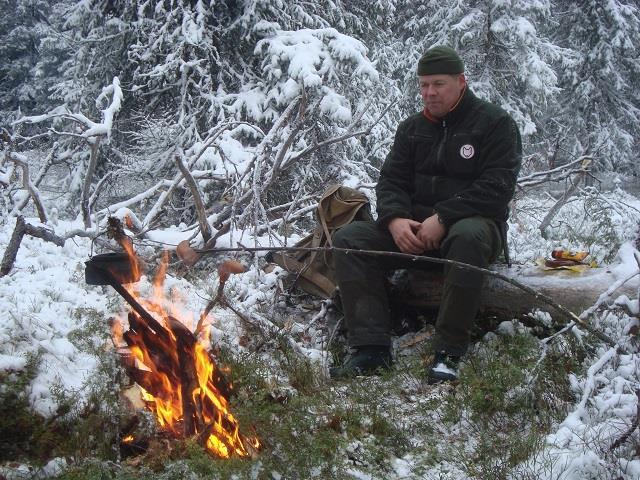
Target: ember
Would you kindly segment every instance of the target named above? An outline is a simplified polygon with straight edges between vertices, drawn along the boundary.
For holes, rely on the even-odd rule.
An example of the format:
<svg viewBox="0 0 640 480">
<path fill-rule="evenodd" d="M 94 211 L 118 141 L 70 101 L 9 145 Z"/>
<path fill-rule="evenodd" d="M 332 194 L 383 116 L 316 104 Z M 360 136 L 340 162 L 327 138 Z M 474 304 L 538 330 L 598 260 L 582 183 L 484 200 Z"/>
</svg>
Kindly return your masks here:
<svg viewBox="0 0 640 480">
<path fill-rule="evenodd" d="M 129 375 L 143 390 L 142 396 L 146 407 L 153 412 L 160 426 L 174 435 L 187 437 L 197 435 L 198 441 L 212 453 L 222 458 L 227 458 L 233 455 L 246 457 L 259 448 L 261 442 L 255 437 L 248 437 L 240 434 L 238 422 L 229 410 L 228 401 L 232 391 L 232 387 L 205 347 L 206 338 L 202 343 L 187 326 L 194 323 L 183 316 L 175 303 L 167 301 L 163 294 L 163 284 L 166 271 L 167 259 L 166 254 L 154 281 L 154 299 L 142 299 L 134 284 L 116 288 L 135 309 L 128 314 L 129 329 L 123 332 L 117 321 L 112 332 L 119 342 L 124 341 L 128 347 L 122 355 L 123 363 Z M 132 278 L 139 278 L 139 264 L 132 249 L 125 246 L 129 255 Z"/>
</svg>

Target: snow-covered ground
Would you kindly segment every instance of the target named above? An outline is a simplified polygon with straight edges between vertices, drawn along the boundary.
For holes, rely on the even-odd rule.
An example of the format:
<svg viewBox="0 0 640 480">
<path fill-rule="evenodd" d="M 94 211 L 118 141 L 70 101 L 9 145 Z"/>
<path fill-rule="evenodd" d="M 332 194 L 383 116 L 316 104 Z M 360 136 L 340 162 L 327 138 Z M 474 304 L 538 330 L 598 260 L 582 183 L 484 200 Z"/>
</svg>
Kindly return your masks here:
<svg viewBox="0 0 640 480">
<path fill-rule="evenodd" d="M 108 319 L 123 314 L 124 302 L 108 287 L 88 286 L 84 280 L 84 263 L 92 252 L 91 242 L 83 238 L 68 239 L 63 248 L 25 235 L 11 273 L 0 279 L 0 371 L 6 374 L 24 369 L 30 357 L 40 356 L 39 369 L 29 388 L 29 399 L 34 409 L 45 417 L 56 413 L 56 389 L 74 392 L 81 404 L 86 383 L 95 371 L 97 359 L 71 341 L 75 330 L 88 328 L 86 322 L 104 319 L 105 332 Z M 619 297 L 613 292 L 616 305 L 594 312 L 588 320 L 619 342 L 628 353 L 621 353 L 603 344 L 587 359 L 588 369 L 585 377 L 567 376 L 575 396 L 575 406 L 562 422 L 552 428 L 542 453 L 524 464 L 523 468 L 543 479 L 615 478 L 640 479 L 640 458 L 623 445 L 610 452 L 609 447 L 631 426 L 639 411 L 640 359 L 636 338 L 638 326 L 638 297 Z M 551 200 L 520 200 L 512 217 L 510 236 L 511 252 L 515 262 L 532 266 L 536 258 L 547 255 L 552 248 L 560 246 L 575 249 L 588 248 L 600 264 L 610 258 L 618 278 L 629 277 L 637 271 L 640 258 L 631 241 L 636 236 L 640 207 L 640 201 L 619 190 L 601 198 L 599 205 L 608 210 L 590 219 L 584 217 L 585 199 L 569 204 L 562 212 L 553 239 L 544 240 L 536 229 L 542 214 L 551 205 Z M 246 274 L 231 276 L 227 288 L 241 310 L 257 312 L 257 308 L 275 300 L 274 292 L 280 281 L 279 273 L 266 273 L 254 265 Z M 194 285 L 184 279 L 168 276 L 164 287 L 184 299 L 184 308 L 196 313 L 203 310 L 217 280 L 214 274 L 202 284 Z M 241 350 L 243 329 L 237 318 L 227 312 L 212 312 L 212 340 Z M 304 342 L 295 347 L 315 361 L 326 363 L 327 358 L 322 349 L 322 333 L 320 325 L 308 329 Z M 418 462 L 412 454 L 392 462 L 398 478 L 417 478 L 412 468 Z M 0 250 L 5 251 L 16 221 L 6 219 L 0 227 Z M 174 244 L 185 235 L 176 230 L 155 233 L 152 238 Z M 58 236 L 82 226 L 78 223 L 59 220 L 54 228 Z M 303 331 L 306 326 L 302 317 L 288 326 L 290 332 Z M 449 466 L 434 467 L 432 478 L 451 478 L 443 474 Z M 146 275 L 138 287 L 144 292 L 152 287 Z M 611 251 L 613 235 L 622 248 Z M 498 334 L 509 334 L 510 329 L 504 326 Z M 355 471 L 355 478 L 370 478 Z M 154 248 L 147 246 L 141 251 L 150 253 Z M 637 292 L 638 276 L 632 279 Z M 37 219 L 29 218 L 28 223 L 37 224 Z M 233 243 L 228 237 L 220 243 Z M 611 473 L 612 464 L 618 469 Z M 630 434 L 637 438 L 639 431 Z"/>
</svg>

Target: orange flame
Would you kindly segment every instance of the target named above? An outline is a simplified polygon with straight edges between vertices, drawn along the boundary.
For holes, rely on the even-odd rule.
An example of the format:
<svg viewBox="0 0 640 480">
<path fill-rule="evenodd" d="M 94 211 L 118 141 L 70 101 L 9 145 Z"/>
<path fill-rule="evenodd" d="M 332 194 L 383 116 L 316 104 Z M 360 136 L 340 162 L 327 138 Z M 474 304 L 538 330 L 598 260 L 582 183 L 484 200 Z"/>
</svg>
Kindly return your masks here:
<svg viewBox="0 0 640 480">
<path fill-rule="evenodd" d="M 185 318 L 179 306 L 165 298 L 163 286 L 169 256 L 165 254 L 154 282 L 153 299 L 142 299 L 134 287 L 127 290 L 161 323 L 157 331 L 147 325 L 144 320 L 133 312 L 129 314 L 130 330 L 120 335 L 128 345 L 132 359 L 127 366 L 129 373 L 142 389 L 142 396 L 147 406 L 154 414 L 160 426 L 178 436 L 183 436 L 188 429 L 191 434 L 198 435 L 210 452 L 222 458 L 228 458 L 233 455 L 241 457 L 249 456 L 252 449 L 256 450 L 261 446 L 258 437 L 246 437 L 240 433 L 238 422 L 230 411 L 227 398 L 232 387 L 216 364 L 201 341 L 197 340 L 186 325 L 194 325 L 193 318 Z M 139 265 L 132 248 L 126 248 L 130 256 L 132 269 L 138 269 Z M 185 417 L 185 408 L 189 413 Z"/>
</svg>

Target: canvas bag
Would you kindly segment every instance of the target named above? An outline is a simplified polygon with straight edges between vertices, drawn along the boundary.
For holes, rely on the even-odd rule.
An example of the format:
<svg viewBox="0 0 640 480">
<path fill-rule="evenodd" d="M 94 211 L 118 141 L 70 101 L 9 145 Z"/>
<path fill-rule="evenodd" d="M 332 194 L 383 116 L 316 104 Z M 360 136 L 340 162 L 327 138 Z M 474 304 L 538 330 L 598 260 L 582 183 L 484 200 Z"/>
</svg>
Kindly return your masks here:
<svg viewBox="0 0 640 480">
<path fill-rule="evenodd" d="M 352 188 L 334 184 L 327 188 L 320 198 L 316 212 L 318 224 L 313 232 L 294 245 L 298 247 L 306 247 L 310 248 L 332 246 L 331 237 L 335 230 L 356 220 L 372 220 L 368 198 L 361 192 Z M 336 287 L 335 273 L 330 252 L 301 252 L 274 252 L 270 260 L 296 276 L 295 284 L 307 293 L 324 298 L 330 298 Z"/>
</svg>

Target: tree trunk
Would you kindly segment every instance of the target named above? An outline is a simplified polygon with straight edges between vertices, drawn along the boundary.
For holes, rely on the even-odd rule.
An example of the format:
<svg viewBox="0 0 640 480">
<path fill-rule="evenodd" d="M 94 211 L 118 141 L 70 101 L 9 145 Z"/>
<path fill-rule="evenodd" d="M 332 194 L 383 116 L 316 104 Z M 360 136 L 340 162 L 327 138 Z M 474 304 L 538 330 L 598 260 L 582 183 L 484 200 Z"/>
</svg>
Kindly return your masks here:
<svg viewBox="0 0 640 480">
<path fill-rule="evenodd" d="M 89 164 L 88 165 L 83 184 L 81 199 L 81 206 L 84 225 L 86 229 L 91 229 L 90 206 L 90 191 L 91 185 L 96 168 L 100 141 L 100 137 L 95 137 L 91 143 Z"/>
</svg>

